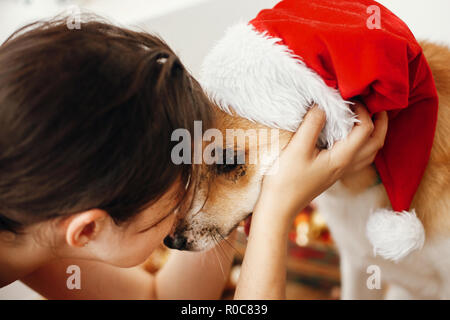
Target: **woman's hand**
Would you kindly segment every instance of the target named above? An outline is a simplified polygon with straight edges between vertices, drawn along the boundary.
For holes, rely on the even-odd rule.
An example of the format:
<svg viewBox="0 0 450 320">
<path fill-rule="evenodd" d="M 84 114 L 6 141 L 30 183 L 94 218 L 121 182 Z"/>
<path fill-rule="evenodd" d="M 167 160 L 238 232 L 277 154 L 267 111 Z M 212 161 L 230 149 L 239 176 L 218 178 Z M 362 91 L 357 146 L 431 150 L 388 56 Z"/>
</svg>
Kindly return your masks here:
<svg viewBox="0 0 450 320">
<path fill-rule="evenodd" d="M 373 123 L 366 107 L 356 102 L 354 110 L 360 122 L 356 124 L 346 139 L 339 141 L 329 150 L 319 150 L 316 146 L 319 135 L 325 124 L 325 113 L 316 106 L 309 111 L 300 127 L 280 156 L 277 172 L 264 178 L 260 201 L 267 201 L 263 198 L 273 198 L 281 206 L 279 212 L 285 212 L 289 214 L 296 214 L 312 200 L 328 188 L 344 175 L 358 171 L 372 163 L 378 151 L 383 145 L 387 130 L 387 124 L 388 120 L 386 112 L 376 113 Z"/>
<path fill-rule="evenodd" d="M 309 111 L 298 131 L 292 138 L 280 157 L 277 172 L 264 178 L 261 195 L 255 207 L 245 255 L 234 299 L 281 299 L 285 298 L 287 248 L 288 233 L 295 215 L 313 199 L 333 184 L 343 175 L 362 168 L 370 164 L 383 144 L 387 129 L 387 116 L 385 112 L 376 115 L 373 123 L 366 109 L 358 103 L 354 111 L 361 123 L 356 124 L 347 138 L 337 143 L 329 150 L 317 150 L 316 145 L 317 139 L 325 123 L 325 114 L 316 107 Z"/>
</svg>

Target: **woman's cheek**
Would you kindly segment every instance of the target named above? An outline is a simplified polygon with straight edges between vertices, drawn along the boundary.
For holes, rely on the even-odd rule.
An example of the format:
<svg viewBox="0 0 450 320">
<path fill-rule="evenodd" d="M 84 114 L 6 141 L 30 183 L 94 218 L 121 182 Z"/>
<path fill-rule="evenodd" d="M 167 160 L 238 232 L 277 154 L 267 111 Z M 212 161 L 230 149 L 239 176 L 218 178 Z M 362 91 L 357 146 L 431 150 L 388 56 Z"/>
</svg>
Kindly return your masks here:
<svg viewBox="0 0 450 320">
<path fill-rule="evenodd" d="M 174 222 L 175 222 L 175 214 L 172 214 L 169 216 L 156 226 L 146 232 L 142 235 L 144 239 L 139 239 L 140 246 L 140 255 L 143 263 L 160 244 L 162 244 L 163 240 L 166 236 L 171 230 Z"/>
</svg>

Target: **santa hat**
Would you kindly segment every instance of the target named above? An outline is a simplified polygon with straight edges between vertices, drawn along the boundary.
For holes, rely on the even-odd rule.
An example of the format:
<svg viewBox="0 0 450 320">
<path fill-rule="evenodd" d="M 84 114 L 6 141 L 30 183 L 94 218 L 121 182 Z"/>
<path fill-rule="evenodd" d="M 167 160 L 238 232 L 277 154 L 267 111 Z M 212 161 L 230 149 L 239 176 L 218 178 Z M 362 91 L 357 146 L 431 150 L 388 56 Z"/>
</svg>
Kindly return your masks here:
<svg viewBox="0 0 450 320">
<path fill-rule="evenodd" d="M 371 114 L 384 110 L 388 111 L 389 127 L 384 146 L 376 156 L 375 165 L 389 197 L 392 208 L 374 211 L 368 222 L 366 234 L 374 247 L 374 252 L 388 259 L 397 260 L 422 247 L 424 242 L 424 228 L 410 206 L 427 164 L 432 146 L 437 118 L 438 98 L 430 69 L 419 45 L 405 23 L 380 4 L 369 0 L 348 1 L 330 0 L 283 0 L 272 9 L 262 11 L 251 22 L 238 24 L 229 29 L 223 39 L 219 41 L 204 61 L 200 81 L 206 91 L 223 111 L 233 111 L 238 115 L 272 127 L 295 131 L 313 102 L 317 104 L 327 113 L 327 123 L 319 140 L 330 147 L 334 142 L 343 138 L 348 134 L 356 120 L 348 105 L 347 100 L 357 97 L 364 102 Z"/>
</svg>

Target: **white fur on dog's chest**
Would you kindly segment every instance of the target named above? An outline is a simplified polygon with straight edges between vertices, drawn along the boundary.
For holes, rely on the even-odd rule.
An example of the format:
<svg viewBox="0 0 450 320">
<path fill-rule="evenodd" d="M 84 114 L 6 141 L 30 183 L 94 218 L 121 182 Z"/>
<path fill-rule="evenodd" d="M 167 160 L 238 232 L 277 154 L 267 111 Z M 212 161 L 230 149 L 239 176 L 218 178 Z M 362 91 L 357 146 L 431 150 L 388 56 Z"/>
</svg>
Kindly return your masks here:
<svg viewBox="0 0 450 320">
<path fill-rule="evenodd" d="M 442 274 L 433 263 L 434 259 L 433 255 L 437 255 L 437 248 L 446 245 L 441 242 L 433 243 L 428 242 L 421 250 L 410 255 L 400 262 L 396 263 L 374 256 L 372 247 L 366 235 L 366 225 L 371 211 L 379 207 L 383 200 L 384 192 L 382 185 L 372 187 L 357 195 L 351 193 L 339 182 L 338 182 L 326 192 L 316 198 L 315 202 L 318 206 L 320 213 L 326 220 L 341 256 L 341 264 L 345 263 L 346 267 L 342 268 L 343 282 L 348 278 L 356 278 L 356 290 L 347 290 L 346 299 L 358 299 L 371 298 L 365 283 L 358 283 L 372 275 L 366 271 L 369 266 L 374 265 L 379 267 L 382 282 L 396 284 L 408 290 L 410 296 L 406 297 L 396 296 L 390 298 L 440 298 L 448 296 L 450 293 L 440 291 L 445 287 L 442 283 Z M 446 266 L 450 267 L 450 257 Z M 344 282 L 343 286 L 349 285 Z"/>
<path fill-rule="evenodd" d="M 367 221 L 372 210 L 378 208 L 383 196 L 383 191 L 381 186 L 375 186 L 357 195 L 350 193 L 339 181 L 315 199 L 320 212 L 326 220 L 330 227 L 339 248 L 352 248 L 356 251 L 370 255 L 372 252 L 372 247 L 366 236 L 366 227 Z M 349 232 L 350 225 L 352 232 Z M 355 239 L 360 239 L 356 243 Z"/>
</svg>

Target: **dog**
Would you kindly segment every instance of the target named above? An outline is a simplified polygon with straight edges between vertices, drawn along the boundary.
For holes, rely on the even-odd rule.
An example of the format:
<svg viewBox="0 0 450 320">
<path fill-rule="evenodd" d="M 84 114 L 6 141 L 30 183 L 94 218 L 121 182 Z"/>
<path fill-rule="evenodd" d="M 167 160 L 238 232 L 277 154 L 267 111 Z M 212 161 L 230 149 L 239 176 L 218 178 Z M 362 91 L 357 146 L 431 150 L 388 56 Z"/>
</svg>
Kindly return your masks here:
<svg viewBox="0 0 450 320">
<path fill-rule="evenodd" d="M 373 209 L 387 206 L 389 202 L 384 185 L 376 184 L 377 176 L 375 169 L 371 166 L 340 180 L 314 201 L 327 222 L 340 254 L 341 264 L 341 299 L 450 299 L 450 293 L 450 216 L 450 139 L 450 50 L 445 46 L 428 42 L 421 42 L 422 49 L 431 69 L 440 101 L 435 137 L 428 164 L 412 204 L 424 226 L 427 239 L 422 249 L 414 252 L 398 263 L 374 256 L 365 232 L 368 218 Z M 257 137 L 257 132 L 262 129 L 269 130 L 266 126 L 214 108 L 216 127 L 226 136 L 226 129 L 235 129 L 237 141 L 231 144 L 221 141 L 218 145 L 224 158 L 227 149 L 232 149 L 235 158 L 239 151 L 248 156 L 252 149 L 259 150 L 257 163 L 233 163 L 202 164 L 196 171 L 194 192 L 189 211 L 179 221 L 170 236 L 172 247 L 183 250 L 198 251 L 213 247 L 218 241 L 226 237 L 244 220 L 250 216 L 257 201 L 264 175 L 267 171 L 267 163 L 272 163 L 289 141 L 293 133 L 285 130 L 278 130 L 279 145 L 272 147 L 273 139 Z M 381 290 L 368 289 L 366 282 L 369 275 L 367 271 L 369 266 L 378 266 L 383 284 Z M 387 284 L 388 290 L 383 290 Z"/>
</svg>

